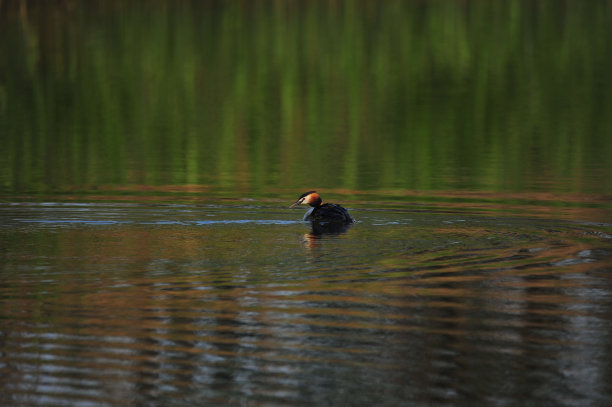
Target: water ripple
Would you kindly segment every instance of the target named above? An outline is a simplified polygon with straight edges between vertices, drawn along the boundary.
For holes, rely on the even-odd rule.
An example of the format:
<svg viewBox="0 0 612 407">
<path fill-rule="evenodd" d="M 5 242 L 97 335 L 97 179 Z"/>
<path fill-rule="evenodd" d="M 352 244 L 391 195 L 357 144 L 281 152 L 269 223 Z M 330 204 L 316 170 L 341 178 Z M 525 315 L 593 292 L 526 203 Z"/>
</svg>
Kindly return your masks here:
<svg viewBox="0 0 612 407">
<path fill-rule="evenodd" d="M 609 226 L 571 222 L 458 214 L 355 211 L 361 222 L 343 233 L 317 234 L 292 213 L 266 208 L 217 208 L 204 214 L 187 205 L 184 212 L 169 212 L 167 207 L 89 206 L 87 212 L 64 206 L 42 205 L 2 209 L 2 284 L 0 290 L 0 403 L 7 405 L 182 405 L 195 403 L 277 405 L 374 403 L 384 394 L 384 404 L 399 405 L 410 399 L 424 405 L 457 405 L 475 394 L 509 405 L 517 395 L 537 391 L 546 405 L 579 405 L 583 400 L 610 401 L 609 370 L 612 299 L 612 250 L 605 236 Z M 344 389 L 342 400 L 333 389 Z"/>
</svg>

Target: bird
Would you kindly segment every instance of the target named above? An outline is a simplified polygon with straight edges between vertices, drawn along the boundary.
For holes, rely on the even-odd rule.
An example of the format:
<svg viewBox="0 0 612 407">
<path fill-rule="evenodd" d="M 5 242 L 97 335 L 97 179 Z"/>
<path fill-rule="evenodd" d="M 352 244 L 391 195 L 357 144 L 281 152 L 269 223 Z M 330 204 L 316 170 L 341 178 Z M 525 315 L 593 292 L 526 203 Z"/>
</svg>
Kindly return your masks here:
<svg viewBox="0 0 612 407">
<path fill-rule="evenodd" d="M 317 191 L 308 191 L 300 196 L 295 203 L 294 203 L 289 207 L 292 208 L 301 204 L 307 204 L 312 207 L 304 214 L 303 221 L 310 221 L 314 223 L 324 224 L 328 223 L 341 224 L 351 224 L 355 221 L 345 208 L 337 204 L 329 203 L 323 204 L 321 196 L 315 192 Z"/>
</svg>

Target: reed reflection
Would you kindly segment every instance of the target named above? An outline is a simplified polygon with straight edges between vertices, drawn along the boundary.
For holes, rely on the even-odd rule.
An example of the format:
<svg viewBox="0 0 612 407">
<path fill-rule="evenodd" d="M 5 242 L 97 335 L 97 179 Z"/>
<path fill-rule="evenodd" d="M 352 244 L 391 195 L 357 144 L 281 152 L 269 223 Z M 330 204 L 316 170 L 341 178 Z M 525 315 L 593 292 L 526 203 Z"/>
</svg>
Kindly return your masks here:
<svg viewBox="0 0 612 407">
<path fill-rule="evenodd" d="M 152 185 L 206 187 L 240 196 L 311 185 L 348 190 L 458 190 L 612 193 L 612 118 L 610 69 L 612 56 L 606 39 L 612 37 L 608 1 L 562 2 L 547 0 L 535 7 L 529 2 L 386 1 L 373 4 L 367 1 L 316 2 L 182 1 L 144 10 L 142 4 L 117 2 L 31 1 L 0 1 L 0 54 L 12 56 L 0 62 L 0 144 L 4 147 L 0 167 L 0 186 L 9 193 L 95 190 L 99 188 L 142 190 Z"/>
</svg>

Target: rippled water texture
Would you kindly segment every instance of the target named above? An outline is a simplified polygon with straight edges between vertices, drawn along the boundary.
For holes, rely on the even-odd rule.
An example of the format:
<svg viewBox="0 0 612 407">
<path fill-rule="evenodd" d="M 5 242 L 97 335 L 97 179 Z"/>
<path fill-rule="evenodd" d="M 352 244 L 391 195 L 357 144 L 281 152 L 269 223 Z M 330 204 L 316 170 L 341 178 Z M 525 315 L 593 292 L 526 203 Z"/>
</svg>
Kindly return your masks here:
<svg viewBox="0 0 612 407">
<path fill-rule="evenodd" d="M 489 405 L 606 405 L 612 403 L 612 279 L 612 224 L 575 219 L 555 220 L 527 212 L 513 216 L 439 207 L 428 210 L 409 205 L 383 209 L 373 205 L 351 209 L 358 222 L 344 233 L 316 235 L 300 219 L 301 211 L 289 210 L 280 203 L 204 205 L 93 203 L 2 204 L 0 208 L 2 273 L 0 279 L 0 405 L 10 405 L 366 405 L 454 405 L 476 401 Z"/>
<path fill-rule="evenodd" d="M 185 0 L 178 1 L 0 0 L 0 407 L 9 406 L 420 406 L 612 406 L 612 1 L 350 0 L 319 1 Z M 327 235 L 300 221 L 304 212 L 287 208 L 300 194 L 316 188 L 327 200 L 347 206 L 359 222 L 342 231 Z"/>
</svg>

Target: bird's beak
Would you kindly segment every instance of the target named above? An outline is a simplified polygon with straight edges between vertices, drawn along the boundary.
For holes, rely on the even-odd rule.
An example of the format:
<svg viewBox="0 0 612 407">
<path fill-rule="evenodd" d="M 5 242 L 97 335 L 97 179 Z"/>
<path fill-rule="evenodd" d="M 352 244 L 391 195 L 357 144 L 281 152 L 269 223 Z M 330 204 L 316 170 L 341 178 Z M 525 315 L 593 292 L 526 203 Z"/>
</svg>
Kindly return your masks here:
<svg viewBox="0 0 612 407">
<path fill-rule="evenodd" d="M 301 198 L 299 199 L 293 204 L 288 208 L 294 208 L 296 206 L 300 205 L 304 200 L 304 198 Z"/>
</svg>

